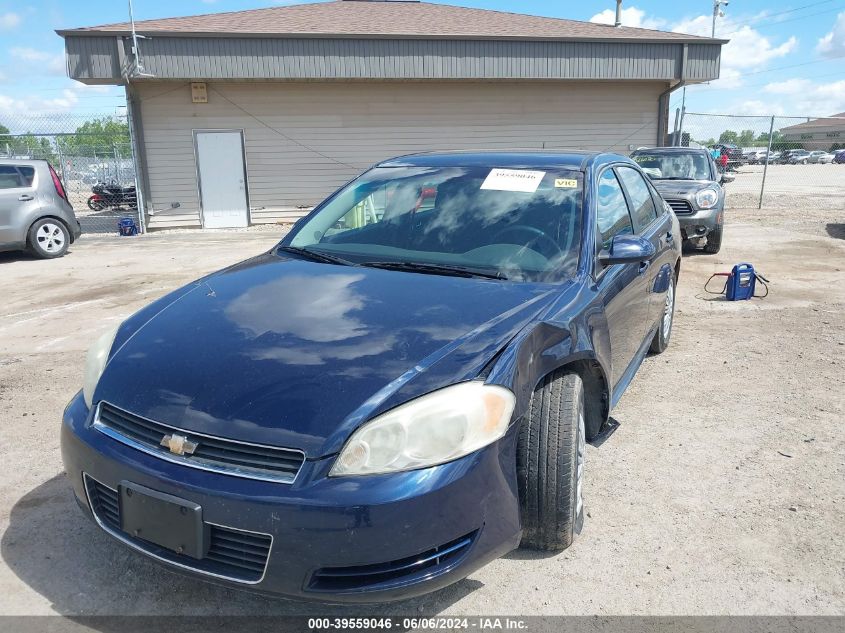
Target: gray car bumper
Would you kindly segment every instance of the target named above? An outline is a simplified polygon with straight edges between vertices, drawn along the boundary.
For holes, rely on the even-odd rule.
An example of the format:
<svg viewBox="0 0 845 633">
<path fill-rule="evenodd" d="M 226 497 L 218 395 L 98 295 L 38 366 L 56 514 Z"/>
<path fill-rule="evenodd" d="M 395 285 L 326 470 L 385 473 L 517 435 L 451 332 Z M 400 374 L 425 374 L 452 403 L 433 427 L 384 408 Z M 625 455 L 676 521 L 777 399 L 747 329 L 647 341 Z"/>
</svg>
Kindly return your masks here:
<svg viewBox="0 0 845 633">
<path fill-rule="evenodd" d="M 721 206 L 711 209 L 694 211 L 690 214 L 677 215 L 682 234 L 685 239 L 697 237 L 704 237 L 717 226 L 723 223 L 723 214 Z"/>
</svg>

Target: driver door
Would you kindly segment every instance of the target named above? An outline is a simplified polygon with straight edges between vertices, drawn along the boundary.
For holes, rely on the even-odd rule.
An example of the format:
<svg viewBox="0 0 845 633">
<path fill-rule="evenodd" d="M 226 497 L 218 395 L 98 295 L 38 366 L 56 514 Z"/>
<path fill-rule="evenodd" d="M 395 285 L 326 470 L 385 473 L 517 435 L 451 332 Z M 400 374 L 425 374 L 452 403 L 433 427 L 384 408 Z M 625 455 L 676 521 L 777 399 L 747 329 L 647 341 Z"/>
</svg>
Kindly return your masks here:
<svg viewBox="0 0 845 633">
<path fill-rule="evenodd" d="M 634 359 L 642 343 L 648 308 L 648 295 L 643 265 L 639 263 L 615 264 L 603 268 L 596 258 L 596 281 L 599 294 L 604 305 L 609 334 L 611 365 L 611 379 L 614 391 Z M 615 235 L 634 234 L 634 226 L 628 204 L 621 185 L 613 168 L 608 168 L 599 175 L 596 211 L 597 225 L 597 244 L 596 257 L 601 249 L 609 247 Z"/>
</svg>

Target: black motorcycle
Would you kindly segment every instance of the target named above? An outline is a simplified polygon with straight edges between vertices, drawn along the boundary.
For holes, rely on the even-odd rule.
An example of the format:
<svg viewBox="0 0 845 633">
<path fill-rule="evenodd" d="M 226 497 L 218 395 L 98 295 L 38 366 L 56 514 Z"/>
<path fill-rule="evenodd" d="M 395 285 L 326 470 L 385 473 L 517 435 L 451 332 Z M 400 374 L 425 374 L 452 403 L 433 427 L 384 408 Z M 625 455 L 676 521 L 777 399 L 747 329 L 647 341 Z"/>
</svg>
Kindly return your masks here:
<svg viewBox="0 0 845 633">
<path fill-rule="evenodd" d="M 100 211 L 104 209 L 113 208 L 119 209 L 125 206 L 129 209 L 137 209 L 137 202 L 136 187 L 133 185 L 123 186 L 114 182 L 109 183 L 97 183 L 92 188 L 92 193 L 87 202 L 88 207 L 93 211 Z"/>
</svg>

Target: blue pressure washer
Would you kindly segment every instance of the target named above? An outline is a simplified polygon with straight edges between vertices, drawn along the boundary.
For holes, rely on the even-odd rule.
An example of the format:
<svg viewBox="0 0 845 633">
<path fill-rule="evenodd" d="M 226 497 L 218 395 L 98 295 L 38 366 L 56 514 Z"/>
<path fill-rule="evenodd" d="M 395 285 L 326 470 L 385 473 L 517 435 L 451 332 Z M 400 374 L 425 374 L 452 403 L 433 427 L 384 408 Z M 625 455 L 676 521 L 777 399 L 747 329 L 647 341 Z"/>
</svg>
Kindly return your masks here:
<svg viewBox="0 0 845 633">
<path fill-rule="evenodd" d="M 705 284 L 704 290 L 711 294 L 724 294 L 728 301 L 748 300 L 754 297 L 762 298 L 768 296 L 768 279 L 754 269 L 753 265 L 749 263 L 741 263 L 734 266 L 730 273 L 714 273 Z M 723 289 L 718 292 L 711 291 L 708 287 L 713 278 L 722 276 L 727 277 Z M 765 290 L 763 295 L 755 295 L 756 285 L 758 281 Z"/>
</svg>

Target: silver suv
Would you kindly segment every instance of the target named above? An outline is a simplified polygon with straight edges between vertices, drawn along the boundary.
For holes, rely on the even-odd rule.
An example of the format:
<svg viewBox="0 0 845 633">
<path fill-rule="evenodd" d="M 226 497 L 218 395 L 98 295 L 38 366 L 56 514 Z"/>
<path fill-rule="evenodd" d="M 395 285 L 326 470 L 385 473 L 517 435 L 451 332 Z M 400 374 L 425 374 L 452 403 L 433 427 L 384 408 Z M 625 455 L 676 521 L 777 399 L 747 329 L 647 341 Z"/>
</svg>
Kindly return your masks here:
<svg viewBox="0 0 845 633">
<path fill-rule="evenodd" d="M 28 249 L 37 256 L 44 258 L 55 258 L 64 255 L 70 244 L 81 236 L 81 228 L 59 176 L 46 160 L 0 159 L 0 251 Z"/>
</svg>

